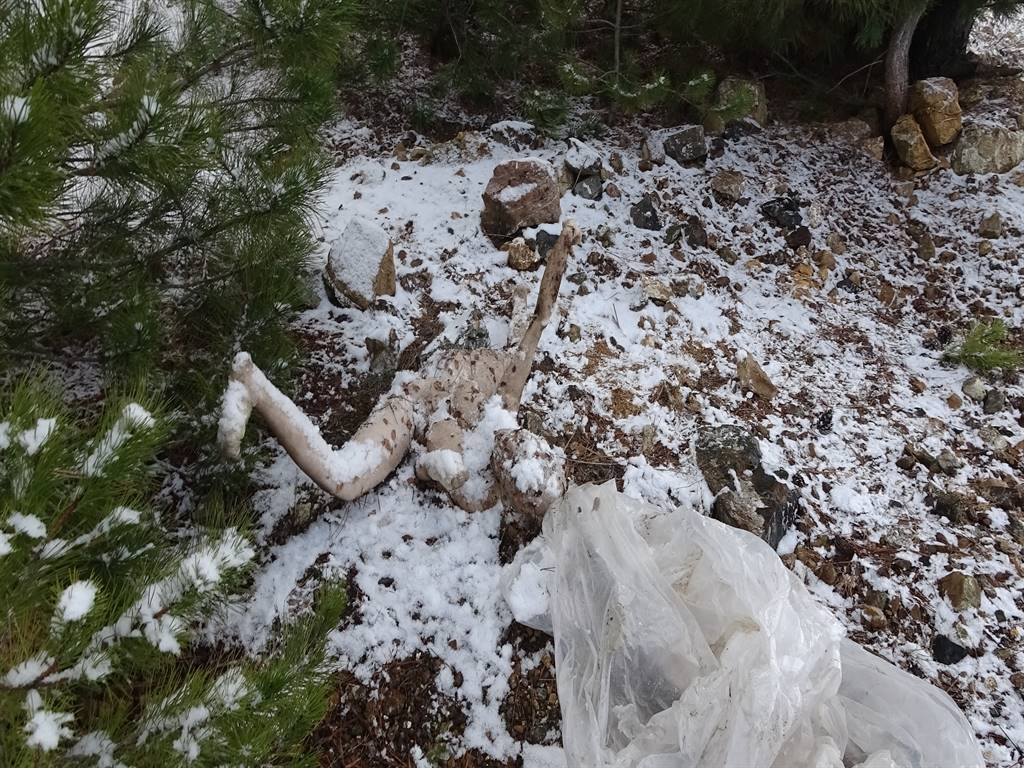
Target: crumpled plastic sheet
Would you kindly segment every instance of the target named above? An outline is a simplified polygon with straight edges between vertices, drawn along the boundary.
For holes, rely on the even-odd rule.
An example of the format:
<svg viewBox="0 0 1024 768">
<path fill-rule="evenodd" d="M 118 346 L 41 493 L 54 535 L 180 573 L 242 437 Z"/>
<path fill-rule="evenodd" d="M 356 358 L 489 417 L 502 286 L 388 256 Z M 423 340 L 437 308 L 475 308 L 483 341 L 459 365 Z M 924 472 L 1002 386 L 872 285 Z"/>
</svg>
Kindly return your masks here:
<svg viewBox="0 0 1024 768">
<path fill-rule="evenodd" d="M 625 496 L 608 485 L 575 487 L 545 518 L 542 535 L 522 550 L 502 574 L 502 591 L 518 621 L 554 635 L 557 686 L 562 710 L 562 735 L 568 768 L 720 768 L 724 766 L 792 768 L 962 768 L 985 765 L 972 727 L 947 694 L 870 653 L 848 639 L 835 615 L 815 600 L 762 539 L 683 508 L 668 513 Z"/>
</svg>

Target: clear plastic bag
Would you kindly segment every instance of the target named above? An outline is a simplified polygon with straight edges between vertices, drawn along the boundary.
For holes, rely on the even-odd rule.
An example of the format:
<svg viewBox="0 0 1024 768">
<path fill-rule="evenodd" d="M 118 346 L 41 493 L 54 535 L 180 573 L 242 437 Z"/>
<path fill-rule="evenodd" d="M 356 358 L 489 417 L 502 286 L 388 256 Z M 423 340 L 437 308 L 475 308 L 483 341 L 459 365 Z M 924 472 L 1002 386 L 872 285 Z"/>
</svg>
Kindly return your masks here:
<svg viewBox="0 0 1024 768">
<path fill-rule="evenodd" d="M 741 766 L 837 768 L 863 763 L 866 768 L 923 768 L 927 766 L 980 766 L 984 764 L 972 728 L 947 695 L 845 640 L 840 622 L 811 596 L 763 540 L 684 508 L 667 513 L 620 494 L 610 485 L 572 488 L 560 506 L 547 513 L 542 536 L 521 552 L 503 575 L 502 589 L 518 621 L 554 634 L 558 693 L 561 701 L 563 743 L 569 768 L 661 768 Z"/>
</svg>

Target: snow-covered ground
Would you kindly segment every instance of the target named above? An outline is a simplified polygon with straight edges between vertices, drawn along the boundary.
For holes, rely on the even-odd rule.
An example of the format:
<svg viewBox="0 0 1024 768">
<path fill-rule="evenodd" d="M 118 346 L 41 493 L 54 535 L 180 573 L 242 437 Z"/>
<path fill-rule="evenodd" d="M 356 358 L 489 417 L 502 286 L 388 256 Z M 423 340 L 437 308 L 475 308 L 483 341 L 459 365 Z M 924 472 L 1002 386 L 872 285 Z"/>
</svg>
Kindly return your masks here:
<svg viewBox="0 0 1024 768">
<path fill-rule="evenodd" d="M 961 390 L 970 372 L 943 362 L 943 349 L 984 313 L 1024 325 L 1024 174 L 965 179 L 943 169 L 907 183 L 826 126 L 772 127 L 761 133 L 714 142 L 706 165 L 686 169 L 672 162 L 640 171 L 640 127 L 627 125 L 591 142 L 621 195 L 592 202 L 566 192 L 561 209 L 584 229 L 525 396 L 521 419 L 565 451 L 575 481 L 615 479 L 628 494 L 656 505 L 707 507 L 708 496 L 692 459 L 692 440 L 706 425 L 740 424 L 757 435 L 767 464 L 800 490 L 803 511 L 781 554 L 817 598 L 836 612 L 853 639 L 947 691 L 971 719 L 991 765 L 1015 765 L 1024 741 L 1024 536 L 1021 475 L 1024 446 L 1024 388 L 1014 376 L 985 382 L 1006 395 L 1006 406 L 991 415 Z M 560 765 L 558 727 L 524 728 L 509 700 L 540 684 L 551 715 L 551 644 L 516 629 L 497 587 L 502 564 L 517 544 L 497 509 L 469 515 L 418 484 L 407 462 L 379 489 L 350 504 L 329 500 L 281 453 L 258 473 L 258 536 L 264 548 L 252 596 L 235 604 L 217 637 L 232 636 L 254 651 L 271 641 L 278 624 L 302 611 L 322 579 L 349 578 L 353 600 L 346 623 L 330 639 L 333 660 L 362 697 L 392 700 L 397 666 L 409 659 L 430 658 L 431 698 L 421 711 L 436 714 L 435 728 L 412 722 L 362 724 L 381 733 L 409 732 L 408 739 L 369 741 L 380 754 L 379 763 L 345 759 L 346 728 L 334 729 L 338 765 L 427 765 L 447 753 L 451 765 Z M 481 194 L 496 163 L 516 156 L 538 157 L 560 168 L 568 148 L 561 141 L 517 151 L 475 132 L 432 147 L 424 160 L 400 160 L 354 120 L 340 125 L 331 143 L 343 149 L 325 205 L 323 258 L 354 216 L 375 221 L 395 244 L 398 292 L 368 311 L 335 308 L 324 298 L 297 323 L 313 354 L 296 399 L 339 444 L 383 386 L 373 360 L 390 347 L 408 364 L 481 327 L 496 347 L 505 343 L 513 287 L 524 279 L 536 288 L 541 273 L 517 273 L 480 230 Z M 812 244 L 795 250 L 759 210 L 765 201 L 793 193 Z M 780 391 L 769 404 L 740 390 L 735 373 L 740 352 L 754 356 Z M 958 611 L 939 591 L 938 580 L 955 570 L 978 578 L 981 607 Z M 711 193 L 710 180 L 719 170 L 737 170 L 744 178 L 744 199 L 724 205 Z M 633 226 L 629 208 L 646 194 L 655 197 L 663 228 L 651 232 Z M 934 456 L 953 454 L 948 474 L 903 461 L 907 446 Z M 935 636 L 946 636 L 969 651 L 957 664 L 933 659 Z M 1003 236 L 987 240 L 978 234 L 981 219 L 995 211 L 1003 218 Z M 645 277 L 662 283 L 673 298 L 657 305 L 644 293 Z M 673 223 L 684 223 L 681 239 L 669 244 L 665 235 Z M 614 153 L 622 159 L 621 174 L 609 169 Z"/>
</svg>

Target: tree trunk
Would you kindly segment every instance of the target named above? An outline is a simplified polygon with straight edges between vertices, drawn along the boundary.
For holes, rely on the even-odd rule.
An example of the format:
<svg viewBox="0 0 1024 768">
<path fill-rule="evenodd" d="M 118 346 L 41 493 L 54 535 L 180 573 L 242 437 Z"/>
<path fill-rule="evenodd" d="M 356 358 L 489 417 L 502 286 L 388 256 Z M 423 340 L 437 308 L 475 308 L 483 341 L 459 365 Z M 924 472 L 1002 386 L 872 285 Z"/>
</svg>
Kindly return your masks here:
<svg viewBox="0 0 1024 768">
<path fill-rule="evenodd" d="M 975 68 L 967 56 L 969 41 L 978 13 L 976 4 L 958 0 L 938 0 L 921 20 L 910 50 L 911 73 L 915 79 L 939 76 L 956 78 L 970 76 Z"/>
<path fill-rule="evenodd" d="M 910 49 L 915 31 L 923 15 L 927 2 L 919 2 L 895 26 L 891 35 L 885 61 L 885 127 L 887 132 L 906 110 L 909 82 L 909 67 Z"/>
</svg>

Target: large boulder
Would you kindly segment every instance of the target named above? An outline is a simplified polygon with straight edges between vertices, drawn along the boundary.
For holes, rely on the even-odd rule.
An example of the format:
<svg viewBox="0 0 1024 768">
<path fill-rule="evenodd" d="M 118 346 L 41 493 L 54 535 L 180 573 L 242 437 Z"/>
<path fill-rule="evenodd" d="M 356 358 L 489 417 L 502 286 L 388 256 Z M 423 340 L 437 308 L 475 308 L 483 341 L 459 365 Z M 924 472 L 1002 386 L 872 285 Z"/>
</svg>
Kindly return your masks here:
<svg viewBox="0 0 1024 768">
<path fill-rule="evenodd" d="M 362 309 L 367 309 L 378 296 L 396 295 L 396 273 L 393 255 L 393 244 L 387 233 L 373 222 L 357 217 L 351 220 L 338 240 L 331 246 L 325 271 L 325 285 L 331 299 L 337 304 L 351 303 Z"/>
<path fill-rule="evenodd" d="M 561 218 L 560 196 L 556 173 L 549 163 L 536 159 L 523 159 L 504 162 L 497 165 L 483 195 L 483 211 L 481 217 L 481 225 L 484 233 L 496 240 L 508 239 L 524 228 L 546 223 L 557 223 Z"/>
<path fill-rule="evenodd" d="M 723 79 L 718 85 L 715 92 L 712 109 L 725 123 L 746 118 L 752 119 L 762 126 L 767 125 L 768 111 L 767 98 L 764 86 L 760 81 L 731 76 Z"/>
<path fill-rule="evenodd" d="M 963 129 L 951 157 L 951 166 L 955 172 L 962 175 L 971 174 L 1006 173 L 1024 161 L 1024 131 L 1013 130 L 998 125 L 980 124 L 967 124 Z"/>
<path fill-rule="evenodd" d="M 899 157 L 903 164 L 916 171 L 928 170 L 937 166 L 937 161 L 930 149 L 919 124 L 912 115 L 906 114 L 899 118 L 892 128 L 891 133 L 893 144 Z"/>
<path fill-rule="evenodd" d="M 962 128 L 962 115 L 956 83 L 948 78 L 936 77 L 918 81 L 912 85 L 909 94 L 909 111 L 913 114 L 929 144 L 934 147 L 943 146 L 953 141 Z"/>
<path fill-rule="evenodd" d="M 763 469 L 759 442 L 751 433 L 737 426 L 719 426 L 703 429 L 695 444 L 696 461 L 710 489 L 717 496 L 712 511 L 712 517 L 730 525 L 751 531 L 762 538 L 775 549 L 795 520 L 798 507 L 799 493 Z"/>
</svg>

